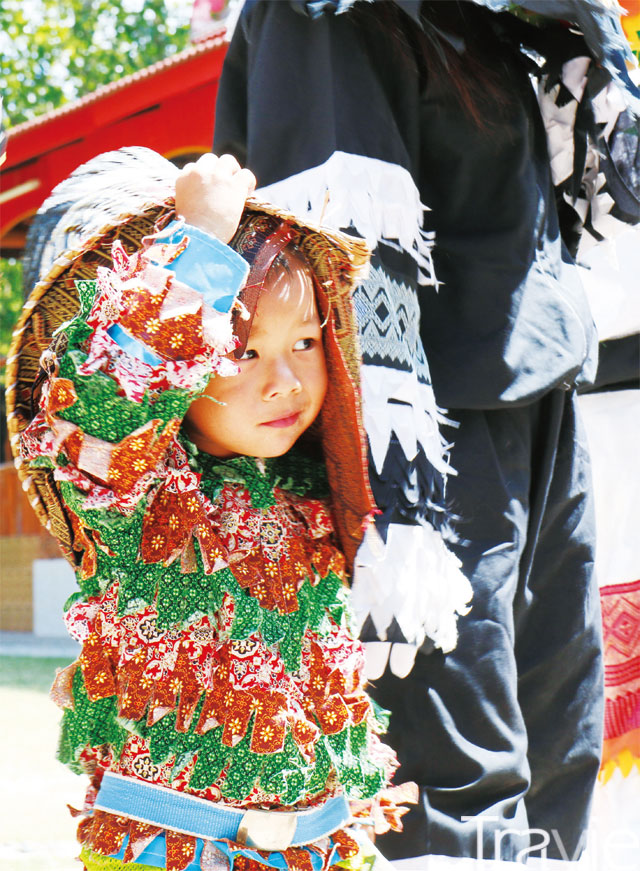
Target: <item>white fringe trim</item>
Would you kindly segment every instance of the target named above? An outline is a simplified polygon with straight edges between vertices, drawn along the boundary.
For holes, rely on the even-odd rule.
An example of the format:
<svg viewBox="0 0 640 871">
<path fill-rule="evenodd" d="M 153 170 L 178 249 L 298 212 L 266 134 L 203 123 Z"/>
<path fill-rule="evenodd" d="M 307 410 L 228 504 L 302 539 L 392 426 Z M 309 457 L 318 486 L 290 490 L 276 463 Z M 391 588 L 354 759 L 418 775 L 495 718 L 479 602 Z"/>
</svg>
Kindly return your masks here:
<svg viewBox="0 0 640 871">
<path fill-rule="evenodd" d="M 545 124 L 553 183 L 558 186 L 572 175 L 575 149 L 574 136 L 575 119 L 578 106 L 583 97 L 591 59 L 587 57 L 577 57 L 563 65 L 562 82 L 575 98 L 560 108 L 556 103 L 560 84 L 545 93 L 546 78 L 541 80 L 538 90 L 538 98 L 541 114 Z M 595 231 L 605 239 L 613 238 L 629 225 L 610 215 L 614 202 L 612 198 L 604 189 L 606 181 L 604 173 L 600 171 L 600 155 L 597 144 L 590 140 L 588 144 L 584 180 L 586 196 L 575 201 L 565 192 L 564 197 L 584 221 L 590 208 L 591 223 Z M 607 141 L 619 116 L 626 108 L 624 97 L 620 89 L 614 82 L 610 83 L 591 100 L 596 123 L 602 126 L 602 137 Z M 599 242 L 587 232 L 582 234 L 580 246 L 580 257 Z"/>
<path fill-rule="evenodd" d="M 363 418 L 376 470 L 381 473 L 388 450 L 392 432 L 396 434 L 407 460 L 412 461 L 422 447 L 429 462 L 444 475 L 455 474 L 448 462 L 448 452 L 450 445 L 442 439 L 438 424 L 456 425 L 447 419 L 436 403 L 432 388 L 419 382 L 416 373 L 372 365 L 363 365 L 360 370 L 363 405 Z"/>
<path fill-rule="evenodd" d="M 380 638 L 383 640 L 394 617 L 408 643 L 420 646 L 427 637 L 444 652 L 452 651 L 457 641 L 457 616 L 468 613 L 472 592 L 471 585 L 460 569 L 460 561 L 448 549 L 441 535 L 428 522 L 421 525 L 390 524 L 385 544 L 373 524 L 369 526 L 356 557 L 352 587 L 352 605 L 360 629 L 369 615 Z"/>
<path fill-rule="evenodd" d="M 418 648 L 414 645 L 408 644 L 375 641 L 377 642 L 364 642 L 365 654 L 365 664 L 364 675 L 367 681 L 377 680 L 382 676 L 388 663 L 393 674 L 404 679 L 412 670 Z"/>
<path fill-rule="evenodd" d="M 313 222 L 332 229 L 345 229 L 354 228 L 373 250 L 380 241 L 399 247 L 411 254 L 418 266 L 420 284 L 437 286 L 431 255 L 434 234 L 422 230 L 424 206 L 420 201 L 419 192 L 409 172 L 400 166 L 370 157 L 337 151 L 324 163 L 262 188 L 257 192 L 260 196 Z"/>
<path fill-rule="evenodd" d="M 538 89 L 538 102 L 546 130 L 553 184 L 558 185 L 572 175 L 574 158 L 574 130 L 576 113 L 587 83 L 587 74 L 591 61 L 590 57 L 577 57 L 563 65 L 562 82 L 575 98 L 562 107 L 555 104 L 560 88 L 560 83 L 546 93 L 546 76 L 541 79 Z"/>
</svg>

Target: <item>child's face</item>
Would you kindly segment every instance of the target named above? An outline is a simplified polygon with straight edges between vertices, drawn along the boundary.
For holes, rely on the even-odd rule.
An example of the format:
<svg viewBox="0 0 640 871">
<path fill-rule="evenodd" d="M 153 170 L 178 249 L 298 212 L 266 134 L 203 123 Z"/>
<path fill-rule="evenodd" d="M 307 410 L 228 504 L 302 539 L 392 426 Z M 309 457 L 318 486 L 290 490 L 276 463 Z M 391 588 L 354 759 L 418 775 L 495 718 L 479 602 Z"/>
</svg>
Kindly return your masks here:
<svg viewBox="0 0 640 871">
<path fill-rule="evenodd" d="M 188 410 L 185 420 L 185 429 L 198 448 L 218 457 L 241 455 L 261 457 L 277 457 L 287 452 L 318 415 L 326 393 L 327 379 L 321 328 L 312 281 L 307 268 L 297 256 L 285 253 L 289 269 L 277 266 L 270 271 L 256 309 L 245 353 L 239 362 L 240 370 L 236 376 L 212 378 L 204 394 L 225 405 L 218 404 L 205 397 L 195 401 Z"/>
</svg>

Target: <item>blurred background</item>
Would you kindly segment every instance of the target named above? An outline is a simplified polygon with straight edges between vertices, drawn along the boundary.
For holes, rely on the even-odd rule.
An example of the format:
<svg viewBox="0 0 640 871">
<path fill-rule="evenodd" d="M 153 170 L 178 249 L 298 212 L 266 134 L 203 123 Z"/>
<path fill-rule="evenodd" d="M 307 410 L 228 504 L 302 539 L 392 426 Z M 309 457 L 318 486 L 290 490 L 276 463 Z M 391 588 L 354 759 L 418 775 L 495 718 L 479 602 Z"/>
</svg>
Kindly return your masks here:
<svg viewBox="0 0 640 871">
<path fill-rule="evenodd" d="M 11 333 L 24 299 L 22 255 L 30 221 L 53 187 L 80 164 L 101 152 L 131 144 L 150 146 L 180 166 L 211 149 L 217 88 L 228 40 L 243 0 L 2 0 L 0 7 L 0 96 L 2 103 L 0 142 L 0 615 L 0 724 L 3 754 L 0 764 L 0 868 L 10 871 L 56 871 L 76 867 L 75 826 L 65 804 L 82 807 L 84 783 L 55 760 L 59 711 L 47 696 L 55 671 L 77 657 L 77 647 L 66 635 L 62 621 L 63 604 L 74 589 L 73 573 L 47 532 L 39 524 L 20 485 L 11 460 L 4 413 L 4 374 Z M 597 799 L 592 871 L 640 868 L 640 841 L 618 853 L 603 846 L 617 823 L 623 839 L 640 830 L 640 570 L 634 562 L 638 548 L 626 547 L 640 528 L 638 506 L 640 406 L 637 389 L 583 397 L 583 409 L 594 456 L 599 529 L 605 542 L 598 555 L 606 643 L 612 675 L 635 660 L 634 685 L 610 682 L 608 705 L 628 697 L 629 716 L 609 733 Z M 614 340 L 640 331 L 640 298 L 627 292 L 640 273 L 640 239 L 636 230 L 585 263 L 585 283 L 594 300 L 594 313 L 603 338 Z M 622 0 L 628 13 L 622 24 L 637 56 L 640 51 L 640 0 Z M 597 293 L 605 281 L 608 294 Z"/>
<path fill-rule="evenodd" d="M 67 637 L 62 620 L 63 604 L 74 589 L 74 576 L 54 541 L 38 521 L 22 489 L 11 460 L 5 419 L 4 374 L 11 333 L 24 299 L 22 256 L 30 220 L 52 189 L 78 165 L 104 151 L 133 144 L 151 147 L 180 166 L 212 148 L 216 92 L 230 30 L 242 4 L 233 0 L 121 0 L 2 0 L 0 7 L 0 97 L 3 111 L 0 138 L 0 445 L 0 733 L 4 751 L 0 769 L 0 868 L 6 871 L 61 871 L 78 867 L 75 823 L 66 806 L 82 807 L 86 783 L 55 760 L 60 712 L 47 695 L 56 671 L 77 657 L 78 646 Z"/>
</svg>

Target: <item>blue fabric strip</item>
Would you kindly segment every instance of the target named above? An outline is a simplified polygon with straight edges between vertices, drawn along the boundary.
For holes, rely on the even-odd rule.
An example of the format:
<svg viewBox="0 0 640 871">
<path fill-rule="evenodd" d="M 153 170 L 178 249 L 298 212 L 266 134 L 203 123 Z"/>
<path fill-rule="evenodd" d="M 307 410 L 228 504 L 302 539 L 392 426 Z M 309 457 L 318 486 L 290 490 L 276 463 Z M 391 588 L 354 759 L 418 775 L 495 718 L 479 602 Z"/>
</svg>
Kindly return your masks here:
<svg viewBox="0 0 640 871">
<path fill-rule="evenodd" d="M 214 803 L 172 790 L 106 772 L 104 776 L 96 802 L 96 808 L 189 834 L 213 840 L 218 838 L 235 840 L 244 812 L 240 810 L 216 807 Z"/>
<path fill-rule="evenodd" d="M 287 871 L 288 865 L 284 855 L 280 852 L 271 852 L 266 856 L 250 848 L 231 848 L 224 840 L 215 844 L 216 848 L 229 859 L 229 866 L 233 866 L 233 857 L 240 855 L 252 859 L 279 871 Z M 166 843 L 164 834 L 160 834 L 147 846 L 135 861 L 135 863 L 163 869 L 166 868 Z M 203 840 L 197 839 L 194 858 L 184 871 L 201 871 L 200 859 L 204 844 Z M 313 871 L 322 871 L 323 858 L 319 855 L 310 851 L 309 855 Z M 128 840 L 127 836 L 120 851 L 112 857 L 123 862 Z M 328 865 L 332 864 L 335 848 L 331 854 Z"/>
<path fill-rule="evenodd" d="M 296 827 L 292 846 L 308 844 L 341 828 L 351 817 L 347 801 L 343 795 L 333 797 L 318 809 L 298 813 Z"/>
<path fill-rule="evenodd" d="M 133 336 L 126 330 L 115 322 L 107 331 L 109 335 L 119 347 L 129 355 L 151 366 L 158 366 L 164 361 L 145 345 Z"/>
<path fill-rule="evenodd" d="M 178 280 L 201 293 L 206 303 L 219 312 L 228 313 L 238 293 L 246 281 L 249 271 L 249 265 L 239 254 L 216 238 L 193 226 L 175 221 L 169 224 L 157 240 L 176 245 L 187 234 L 189 243 L 183 252 L 165 268 L 173 272 Z"/>
<path fill-rule="evenodd" d="M 210 840 L 225 839 L 235 841 L 245 811 L 225 806 L 183 793 L 127 777 L 107 772 L 104 776 L 95 807 L 106 811 Z M 299 846 L 310 843 L 335 831 L 345 824 L 350 817 L 348 805 L 343 795 L 332 797 L 319 808 L 298 812 L 292 846 Z"/>
<path fill-rule="evenodd" d="M 162 869 L 166 868 L 166 842 L 164 834 L 160 834 L 147 846 L 135 861 L 135 864 L 138 864 L 161 868 Z M 203 840 L 198 839 L 196 843 L 196 847 L 194 859 L 183 871 L 201 871 L 200 864 L 200 858 L 204 844 Z M 111 857 L 123 861 L 129 838 L 127 835 L 124 840 L 123 845 L 119 852 Z"/>
</svg>

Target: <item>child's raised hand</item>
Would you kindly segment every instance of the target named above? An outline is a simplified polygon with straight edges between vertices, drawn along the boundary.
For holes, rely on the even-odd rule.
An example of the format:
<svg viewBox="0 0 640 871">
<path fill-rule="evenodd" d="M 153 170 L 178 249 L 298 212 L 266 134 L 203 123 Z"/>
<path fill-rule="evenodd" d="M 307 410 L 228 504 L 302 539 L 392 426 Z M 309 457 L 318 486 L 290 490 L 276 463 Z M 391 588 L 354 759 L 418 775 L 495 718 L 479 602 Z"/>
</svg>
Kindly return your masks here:
<svg viewBox="0 0 640 871">
<path fill-rule="evenodd" d="M 195 163 L 189 163 L 180 172 L 176 180 L 176 211 L 186 222 L 206 231 L 226 243 L 233 237 L 239 223 L 247 196 L 255 189 L 256 180 L 252 172 L 245 168 L 241 168 L 238 162 L 232 155 L 226 154 L 219 157 L 212 154 L 205 154 Z"/>
</svg>

